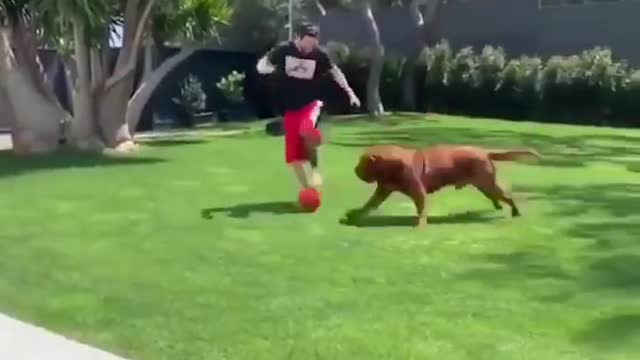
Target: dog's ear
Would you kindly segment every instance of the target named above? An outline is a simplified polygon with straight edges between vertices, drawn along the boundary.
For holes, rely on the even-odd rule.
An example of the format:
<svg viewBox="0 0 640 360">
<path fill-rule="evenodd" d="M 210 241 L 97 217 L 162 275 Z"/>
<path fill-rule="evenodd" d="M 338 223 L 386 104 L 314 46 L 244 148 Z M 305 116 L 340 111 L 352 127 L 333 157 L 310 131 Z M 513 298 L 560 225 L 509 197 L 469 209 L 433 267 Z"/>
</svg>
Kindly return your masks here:
<svg viewBox="0 0 640 360">
<path fill-rule="evenodd" d="M 376 162 L 377 158 L 375 155 L 369 154 L 362 154 L 360 158 L 358 164 L 358 166 L 370 166 L 374 164 Z"/>
<path fill-rule="evenodd" d="M 367 155 L 364 161 L 367 164 L 366 167 L 373 171 L 377 171 L 380 166 L 384 164 L 382 162 L 380 157 L 376 155 L 372 154 L 368 154 L 370 155 Z"/>
<path fill-rule="evenodd" d="M 394 183 L 403 176 L 405 165 L 400 161 L 392 159 L 385 159 L 377 158 L 374 166 L 372 166 L 378 178 L 383 180 L 388 183 Z"/>
</svg>

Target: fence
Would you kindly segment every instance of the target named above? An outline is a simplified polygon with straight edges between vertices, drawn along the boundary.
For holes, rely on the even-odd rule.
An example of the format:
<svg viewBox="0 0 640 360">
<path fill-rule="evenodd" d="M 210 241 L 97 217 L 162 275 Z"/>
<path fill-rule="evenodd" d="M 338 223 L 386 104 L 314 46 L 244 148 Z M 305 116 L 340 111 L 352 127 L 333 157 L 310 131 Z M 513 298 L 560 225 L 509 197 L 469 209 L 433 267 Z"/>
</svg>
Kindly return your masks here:
<svg viewBox="0 0 640 360">
<path fill-rule="evenodd" d="M 152 112 L 172 122 L 179 122 L 181 116 L 185 116 L 182 109 L 171 100 L 179 94 L 179 82 L 191 73 L 197 76 L 202 83 L 207 97 L 205 112 L 215 112 L 222 108 L 233 108 L 236 113 L 241 114 L 246 118 L 274 116 L 275 111 L 272 99 L 265 95 L 265 79 L 257 76 L 255 71 L 256 55 L 252 53 L 223 51 L 224 50 L 200 50 L 170 72 L 158 87 L 144 109 L 142 117 L 137 130 L 150 130 L 153 126 L 153 119 Z M 247 73 L 245 88 L 245 96 L 246 100 L 242 105 L 233 106 L 225 99 L 215 85 L 221 78 L 233 70 Z M 64 65 L 57 56 L 56 51 L 43 49 L 39 51 L 44 67 L 48 69 L 53 66 L 57 68 L 54 79 L 55 92 L 62 106 L 70 112 L 72 108 L 64 73 Z M 7 105 L 0 103 L 0 129 L 9 128 L 5 113 Z M 160 59 L 164 59 L 180 50 L 175 48 L 169 48 L 159 55 Z M 137 85 L 141 80 L 143 67 L 141 62 L 137 67 L 135 79 Z M 115 48 L 110 56 L 111 66 L 114 66 L 119 51 Z"/>
</svg>

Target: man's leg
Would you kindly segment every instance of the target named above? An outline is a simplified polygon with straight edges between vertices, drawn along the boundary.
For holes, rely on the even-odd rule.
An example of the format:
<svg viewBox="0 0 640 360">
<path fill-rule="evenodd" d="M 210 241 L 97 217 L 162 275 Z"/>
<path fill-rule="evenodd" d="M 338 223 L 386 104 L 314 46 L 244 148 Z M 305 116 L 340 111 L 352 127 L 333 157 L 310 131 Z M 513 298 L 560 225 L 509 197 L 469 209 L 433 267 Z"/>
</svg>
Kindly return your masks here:
<svg viewBox="0 0 640 360">
<path fill-rule="evenodd" d="M 312 182 L 305 166 L 308 161 L 304 142 L 300 134 L 300 129 L 302 121 L 302 112 L 298 110 L 296 111 L 289 111 L 285 113 L 284 118 L 285 142 L 285 158 L 286 162 L 292 169 L 300 186 L 303 188 L 310 187 Z"/>
<path fill-rule="evenodd" d="M 304 188 L 310 187 L 312 184 L 312 180 L 309 173 L 306 168 L 306 161 L 297 161 L 289 163 L 301 187 Z"/>
<path fill-rule="evenodd" d="M 323 104 L 321 101 L 314 101 L 301 110 L 301 114 L 302 120 L 300 130 L 304 145 L 306 158 L 310 167 L 310 178 L 311 186 L 318 187 L 322 185 L 322 178 L 318 170 L 318 147 L 320 146 L 322 139 L 322 135 L 317 127 L 317 123 Z"/>
<path fill-rule="evenodd" d="M 318 187 L 322 185 L 322 177 L 318 169 L 318 153 L 317 146 L 305 142 L 305 150 L 308 161 L 303 165 L 309 165 L 305 167 L 305 172 L 307 167 L 309 168 L 309 179 L 310 185 L 314 187 Z"/>
</svg>

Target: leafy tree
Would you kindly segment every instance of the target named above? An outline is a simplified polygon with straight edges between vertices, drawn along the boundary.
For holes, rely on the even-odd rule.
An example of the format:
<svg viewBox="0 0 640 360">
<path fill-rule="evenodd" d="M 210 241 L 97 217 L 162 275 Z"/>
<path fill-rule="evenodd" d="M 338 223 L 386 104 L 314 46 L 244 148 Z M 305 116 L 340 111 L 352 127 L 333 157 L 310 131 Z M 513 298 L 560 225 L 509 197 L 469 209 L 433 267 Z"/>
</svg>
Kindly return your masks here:
<svg viewBox="0 0 640 360">
<path fill-rule="evenodd" d="M 15 150 L 21 152 L 53 151 L 63 137 L 73 146 L 82 149 L 109 147 L 124 150 L 132 148 L 133 140 L 132 133 L 143 109 L 153 91 L 168 72 L 202 46 L 204 40 L 220 41 L 217 27 L 227 23 L 233 12 L 226 0 L 107 0 L 97 1 L 75 0 L 0 0 L 0 19 L 2 23 L 0 41 L 0 55 L 2 59 L 0 66 L 0 101 L 8 107 Z M 181 42 L 181 52 L 167 59 L 134 89 L 134 73 L 144 40 L 149 38 L 150 27 L 162 39 Z M 67 79 L 72 93 L 72 109 L 69 113 L 63 109 L 53 92 L 50 78 L 40 62 L 37 52 L 39 45 L 53 45 L 64 58 Z M 115 25 L 123 26 L 122 45 L 114 67 L 109 62 L 109 42 Z"/>
</svg>

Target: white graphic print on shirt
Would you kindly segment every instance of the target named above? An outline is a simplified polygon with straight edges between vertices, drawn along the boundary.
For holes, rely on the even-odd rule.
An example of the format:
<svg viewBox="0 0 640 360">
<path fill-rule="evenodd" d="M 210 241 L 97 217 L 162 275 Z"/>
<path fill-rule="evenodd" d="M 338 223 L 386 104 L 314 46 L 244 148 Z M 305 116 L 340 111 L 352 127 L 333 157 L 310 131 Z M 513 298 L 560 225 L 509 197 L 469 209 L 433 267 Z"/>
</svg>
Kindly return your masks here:
<svg viewBox="0 0 640 360">
<path fill-rule="evenodd" d="M 285 56 L 285 72 L 288 76 L 300 79 L 309 80 L 313 78 L 315 71 L 316 65 L 316 61 L 309 59 L 304 59 L 298 58 L 291 56 Z"/>
</svg>

